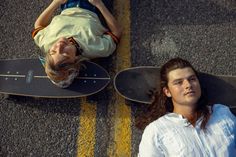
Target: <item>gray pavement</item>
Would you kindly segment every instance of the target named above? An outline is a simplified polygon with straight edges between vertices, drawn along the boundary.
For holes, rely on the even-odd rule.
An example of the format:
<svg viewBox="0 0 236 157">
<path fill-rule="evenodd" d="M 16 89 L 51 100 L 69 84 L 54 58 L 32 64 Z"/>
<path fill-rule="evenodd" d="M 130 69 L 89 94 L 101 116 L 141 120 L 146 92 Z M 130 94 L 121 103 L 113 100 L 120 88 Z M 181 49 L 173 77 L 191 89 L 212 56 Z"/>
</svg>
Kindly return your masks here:
<svg viewBox="0 0 236 157">
<path fill-rule="evenodd" d="M 181 0 L 151 0 L 147 1 L 137 0 L 131 0 L 131 41 L 132 63 L 133 66 L 151 65 L 156 66 L 160 66 L 168 60 L 174 57 L 181 57 L 190 61 L 197 70 L 213 74 L 235 76 L 236 74 L 236 2 L 229 0 L 199 0 L 195 1 Z M 139 132 L 136 133 L 137 129 L 133 129 L 135 134 L 133 144 L 136 149 L 140 140 Z M 136 107 L 133 107 L 133 111 L 141 107 L 140 106 Z M 233 109 L 234 113 L 236 113 L 236 109 Z"/>
<path fill-rule="evenodd" d="M 147 65 L 152 65 L 159 66 L 169 59 L 178 56 L 185 58 L 192 62 L 195 67 L 201 71 L 215 74 L 228 75 L 236 75 L 236 2 L 232 0 L 199 0 L 195 1 L 181 0 L 131 0 L 131 42 L 132 66 Z M 7 156 L 12 157 L 19 156 L 76 156 L 77 147 L 76 143 L 78 130 L 79 129 L 80 99 L 37 99 L 25 97 L 11 96 L 8 99 L 0 98 L 0 156 Z M 2 1 L 0 5 L 0 46 L 1 48 L 0 59 L 25 58 L 35 58 L 41 53 L 34 43 L 31 37 L 31 32 L 34 22 L 41 11 L 48 5 L 50 1 L 44 0 L 38 0 L 34 1 L 26 0 L 22 1 L 12 0 L 10 1 Z M 110 126 L 110 116 L 108 112 L 109 103 L 112 96 L 110 93 L 111 87 L 112 86 L 88 99 L 97 103 L 97 123 L 95 152 L 96 156 L 103 157 L 108 146 Z M 132 156 L 136 156 L 142 132 L 132 124 Z M 141 110 L 141 106 L 136 104 L 131 103 L 132 111 L 132 122 Z M 106 65 L 108 70 L 112 71 L 112 57 L 103 61 L 102 65 Z"/>
<path fill-rule="evenodd" d="M 220 0 L 199 0 L 195 1 L 175 0 L 154 0 L 152 1 L 131 1 L 131 6 L 136 6 L 131 8 L 132 20 L 132 33 L 131 31 L 132 37 L 132 60 L 134 65 L 155 65 L 160 66 L 167 60 L 173 57 L 179 56 L 187 59 L 192 62 L 196 68 L 202 71 L 215 74 L 234 75 L 236 74 L 236 12 L 235 8 L 236 6 L 236 1 Z"/>
<path fill-rule="evenodd" d="M 10 96 L 10 98 L 6 99 L 1 98 L 0 103 L 0 156 L 7 156 L 12 157 L 19 156 L 75 156 L 77 149 L 76 143 L 78 130 L 79 126 L 78 121 L 80 108 L 79 99 L 64 99 L 60 100 L 52 99 L 37 99 L 25 97 Z M 45 0 L 32 1 L 28 0 L 22 1 L 13 0 L 11 1 L 3 1 L 0 5 L 0 35 L 0 46 L 1 48 L 0 59 L 27 58 L 34 58 L 41 54 L 40 50 L 35 45 L 31 37 L 31 30 L 32 32 L 34 22 L 40 13 L 50 2 Z"/>
</svg>

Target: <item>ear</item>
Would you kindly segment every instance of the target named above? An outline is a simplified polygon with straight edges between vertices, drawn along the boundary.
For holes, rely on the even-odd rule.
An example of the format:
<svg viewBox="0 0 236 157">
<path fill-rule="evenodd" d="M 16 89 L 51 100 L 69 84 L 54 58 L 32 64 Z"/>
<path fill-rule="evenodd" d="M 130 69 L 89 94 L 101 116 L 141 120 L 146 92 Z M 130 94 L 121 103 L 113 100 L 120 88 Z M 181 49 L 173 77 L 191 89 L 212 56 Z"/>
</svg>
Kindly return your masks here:
<svg viewBox="0 0 236 157">
<path fill-rule="evenodd" d="M 166 87 L 164 87 L 163 90 L 164 94 L 168 97 L 171 97 L 171 94 L 168 88 Z"/>
</svg>

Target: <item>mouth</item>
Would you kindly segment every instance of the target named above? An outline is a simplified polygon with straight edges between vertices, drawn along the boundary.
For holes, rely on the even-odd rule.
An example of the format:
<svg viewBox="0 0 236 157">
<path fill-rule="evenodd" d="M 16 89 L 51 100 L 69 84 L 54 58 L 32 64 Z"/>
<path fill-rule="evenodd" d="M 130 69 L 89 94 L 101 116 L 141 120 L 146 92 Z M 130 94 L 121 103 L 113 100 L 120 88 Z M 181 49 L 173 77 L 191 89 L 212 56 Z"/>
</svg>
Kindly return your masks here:
<svg viewBox="0 0 236 157">
<path fill-rule="evenodd" d="M 185 95 L 190 95 L 190 96 L 195 94 L 195 91 L 189 91 L 184 94 Z"/>
</svg>

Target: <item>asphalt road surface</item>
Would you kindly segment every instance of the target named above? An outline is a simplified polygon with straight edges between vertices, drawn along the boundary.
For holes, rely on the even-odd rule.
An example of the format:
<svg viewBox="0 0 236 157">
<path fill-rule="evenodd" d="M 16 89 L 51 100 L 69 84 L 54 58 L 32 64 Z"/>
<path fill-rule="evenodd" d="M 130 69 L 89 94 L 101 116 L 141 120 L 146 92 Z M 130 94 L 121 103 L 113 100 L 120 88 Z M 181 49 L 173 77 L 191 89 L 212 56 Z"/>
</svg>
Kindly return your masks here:
<svg viewBox="0 0 236 157">
<path fill-rule="evenodd" d="M 137 129 L 134 124 L 136 116 L 145 105 L 135 103 L 127 102 L 116 94 L 111 83 L 106 89 L 93 96 L 81 99 L 77 98 L 73 99 L 38 99 L 20 96 L 10 96 L 6 98 L 1 95 L 0 102 L 0 156 L 15 157 L 32 156 L 36 157 L 51 156 L 89 156 L 95 156 L 99 157 L 110 156 L 136 156 L 138 151 L 138 147 L 142 134 L 142 130 Z M 223 75 L 236 76 L 236 2 L 233 0 L 198 0 L 194 1 L 184 0 L 114 0 L 114 10 L 115 14 L 124 28 L 123 38 L 120 44 L 120 48 L 115 54 L 108 58 L 99 60 L 98 63 L 105 67 L 112 77 L 118 71 L 127 67 L 134 66 L 147 65 L 160 66 L 170 58 L 179 56 L 190 61 L 198 70 L 212 74 Z M 50 3 L 50 0 L 26 0 L 22 1 L 16 0 L 2 0 L 0 4 L 0 59 L 29 58 L 34 58 L 42 54 L 33 41 L 31 37 L 31 32 L 33 28 L 34 22 L 43 9 Z"/>
</svg>

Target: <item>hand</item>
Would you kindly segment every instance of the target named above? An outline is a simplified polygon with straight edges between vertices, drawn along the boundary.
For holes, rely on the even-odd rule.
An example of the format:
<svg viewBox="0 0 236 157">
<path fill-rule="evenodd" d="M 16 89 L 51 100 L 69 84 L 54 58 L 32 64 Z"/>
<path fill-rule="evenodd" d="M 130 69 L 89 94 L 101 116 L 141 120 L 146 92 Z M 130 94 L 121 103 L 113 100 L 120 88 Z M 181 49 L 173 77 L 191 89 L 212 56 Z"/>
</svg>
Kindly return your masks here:
<svg viewBox="0 0 236 157">
<path fill-rule="evenodd" d="M 67 0 L 53 0 L 53 3 L 56 3 L 57 5 L 61 5 L 67 2 Z"/>
<path fill-rule="evenodd" d="M 103 4 L 102 0 L 88 0 L 91 4 L 97 7 L 102 4 Z"/>
</svg>

